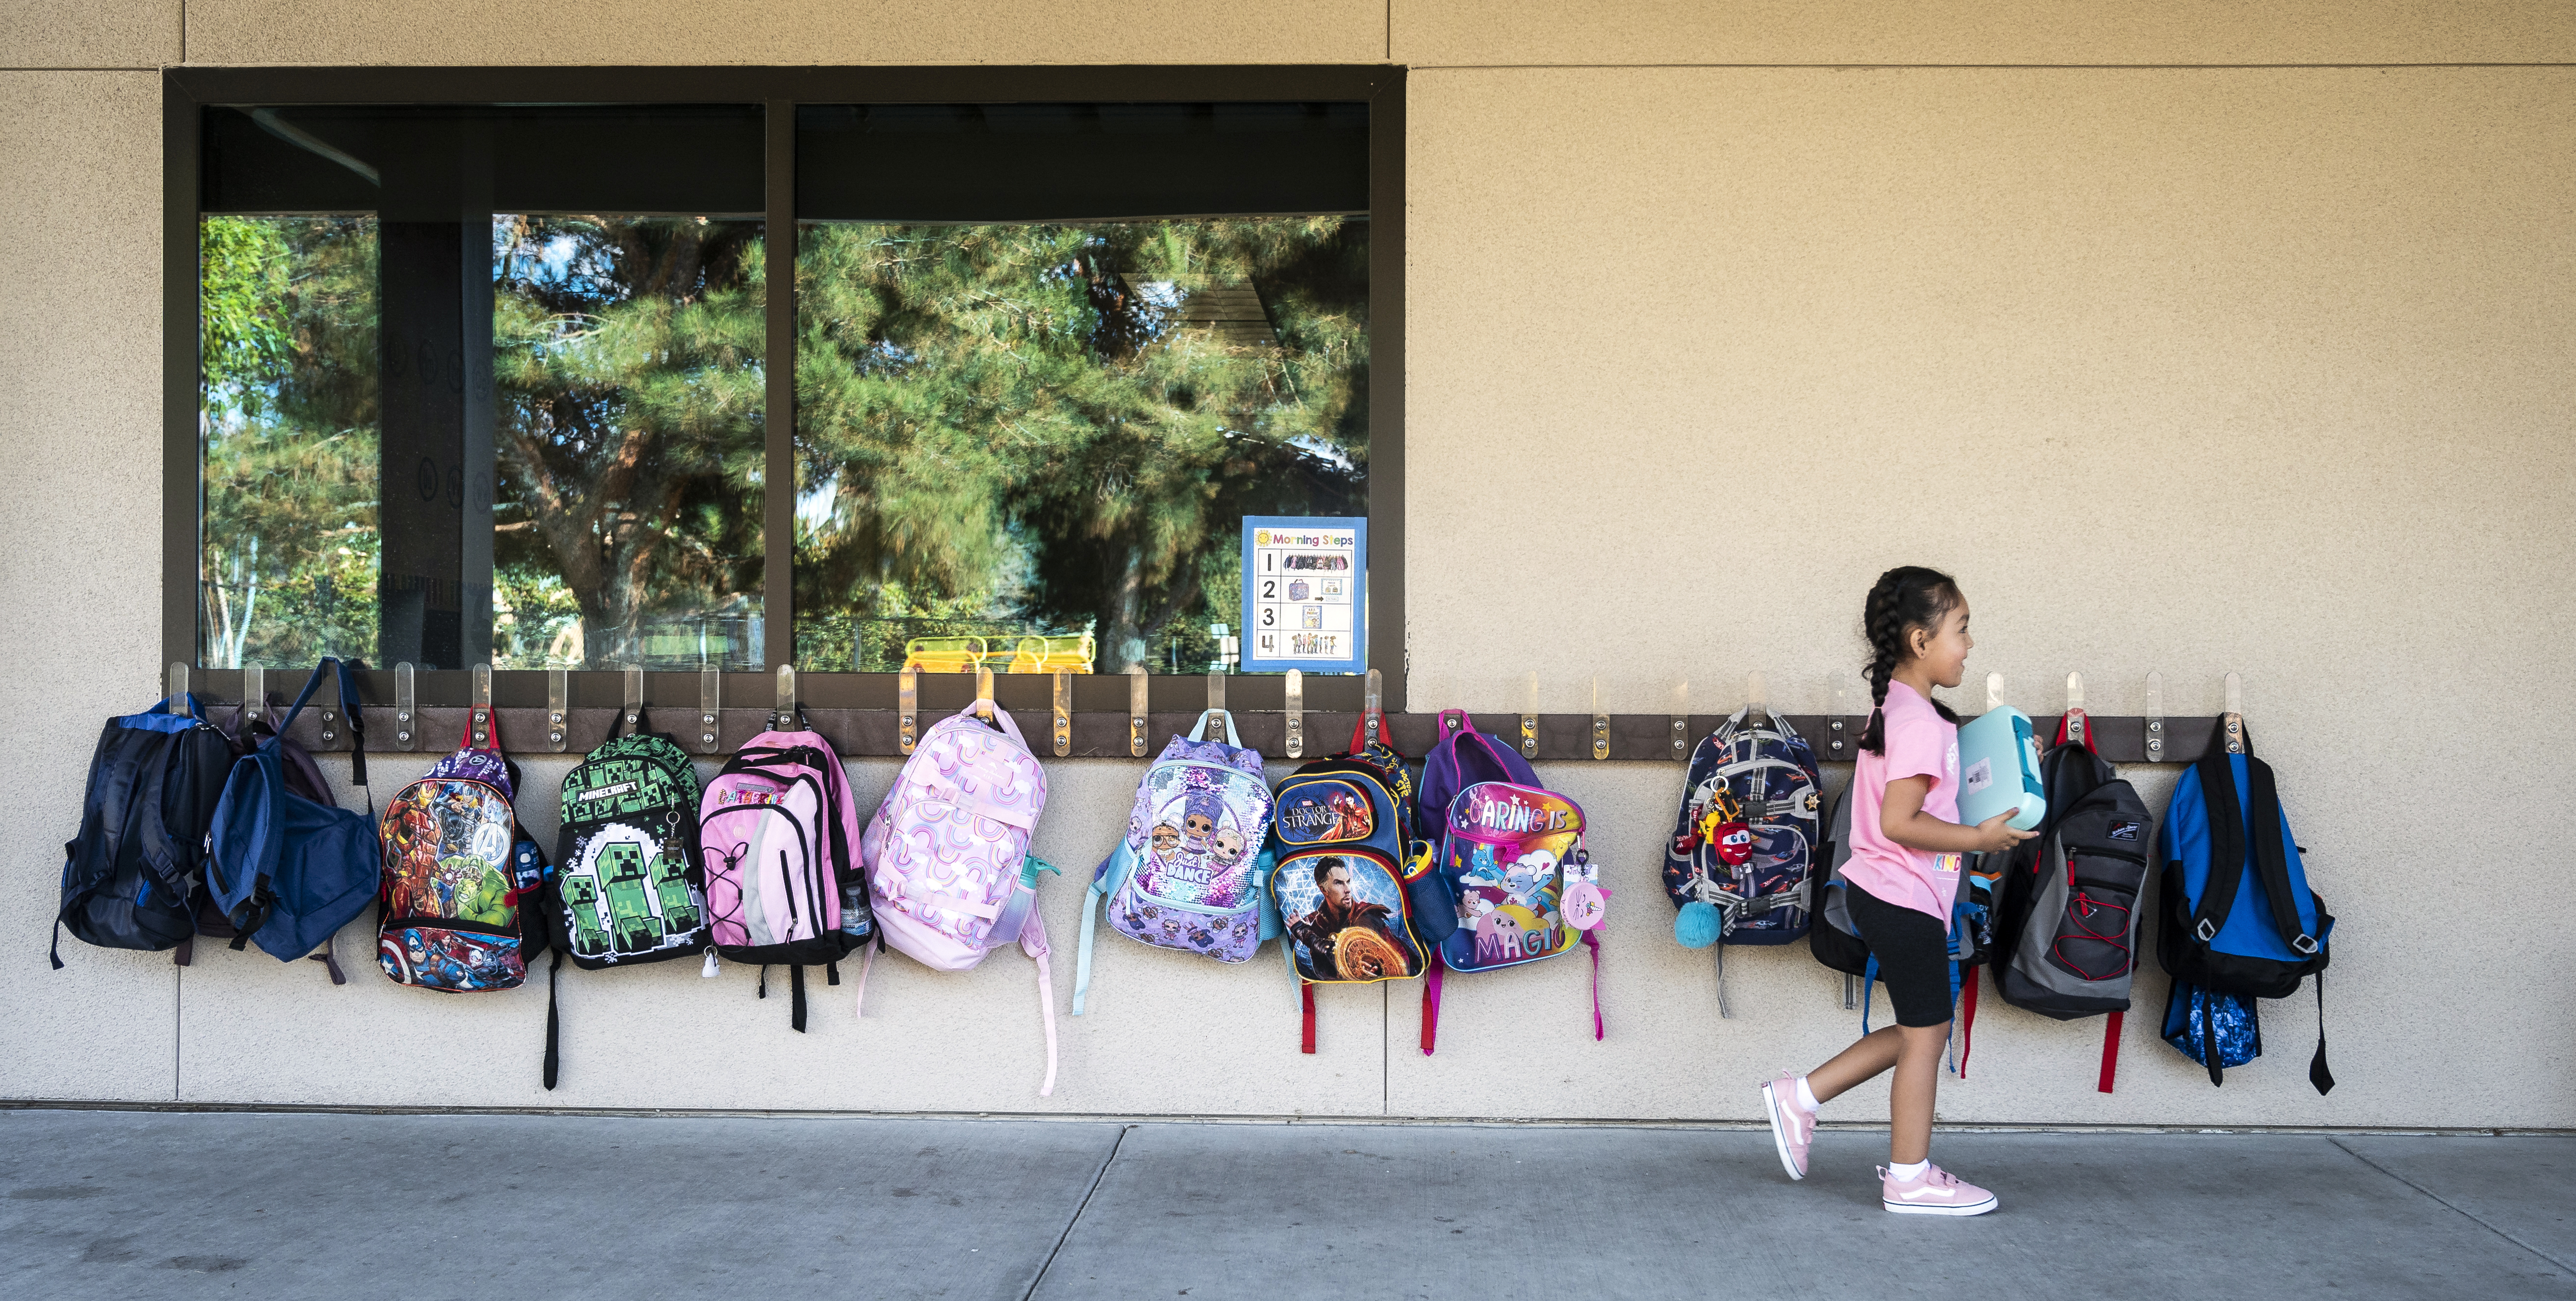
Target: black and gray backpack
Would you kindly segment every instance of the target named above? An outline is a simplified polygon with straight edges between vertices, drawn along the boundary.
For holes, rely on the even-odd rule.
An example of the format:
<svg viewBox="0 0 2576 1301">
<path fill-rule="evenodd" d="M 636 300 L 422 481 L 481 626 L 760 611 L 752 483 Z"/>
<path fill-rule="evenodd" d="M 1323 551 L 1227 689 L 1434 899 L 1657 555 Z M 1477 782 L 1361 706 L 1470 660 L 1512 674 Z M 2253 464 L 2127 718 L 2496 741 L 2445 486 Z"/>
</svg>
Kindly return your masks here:
<svg viewBox="0 0 2576 1301">
<path fill-rule="evenodd" d="M 1998 991 L 2007 1003 L 2056 1019 L 2069 1020 L 2108 1014 L 2098 1090 L 2112 1092 L 2123 1013 L 2130 1007 L 2142 891 L 2146 883 L 2154 822 L 2136 791 L 2090 748 L 2089 730 L 2070 741 L 2068 724 L 2061 720 L 2059 741 L 2041 761 L 2049 812 L 2038 837 L 2015 851 L 2005 878 L 1995 969 Z"/>
</svg>

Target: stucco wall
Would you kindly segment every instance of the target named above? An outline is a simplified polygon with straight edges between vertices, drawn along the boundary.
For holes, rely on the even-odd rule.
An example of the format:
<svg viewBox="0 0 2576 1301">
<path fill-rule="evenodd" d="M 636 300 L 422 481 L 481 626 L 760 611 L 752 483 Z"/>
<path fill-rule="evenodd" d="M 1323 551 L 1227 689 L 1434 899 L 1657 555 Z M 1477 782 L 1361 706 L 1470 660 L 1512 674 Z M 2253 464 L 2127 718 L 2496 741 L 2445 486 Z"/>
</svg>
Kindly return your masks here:
<svg viewBox="0 0 2576 1301">
<path fill-rule="evenodd" d="M 751 7 L 679 28 L 634 5 L 539 44 L 452 6 L 224 2 L 62 5 L 0 5 L 0 66 L 0 86 L 0 209 L 14 230 L 64 233 L 0 246 L 0 437 L 18 481 L 0 528 L 0 588 L 24 614 L 0 631 L 0 785 L 23 811 L 0 880 L 0 1099 L 1374 1115 L 1745 1117 L 1759 1075 L 1832 1052 L 1857 1023 L 1804 949 L 1731 954 L 1732 1021 L 1716 1019 L 1707 957 L 1675 948 L 1653 871 L 1680 777 L 1669 764 L 1552 764 L 1542 775 L 1586 804 L 1615 896 L 1604 961 L 1609 1040 L 1590 1043 L 1579 962 L 1449 982 L 1439 1055 L 1416 1053 L 1417 989 L 1324 990 L 1319 1055 L 1296 1053 L 1295 989 L 1271 953 L 1238 970 L 1103 939 L 1091 1016 L 1063 1019 L 1064 1079 L 1050 1103 L 1032 1097 L 1041 1058 L 1030 964 L 1011 952 L 962 977 L 880 963 L 863 1020 L 825 989 L 802 1039 L 741 968 L 566 974 L 564 1087 L 537 1089 L 543 990 L 450 1000 L 217 949 L 192 968 L 73 944 L 51 972 L 40 942 L 97 720 L 140 701 L 153 680 L 159 515 L 159 65 L 171 62 L 1398 61 L 1409 63 L 1408 636 L 1415 705 L 1501 709 L 1536 670 L 1549 708 L 1661 709 L 1685 676 L 1698 710 L 1733 704 L 1757 668 L 1782 706 L 1818 710 L 1855 661 L 1857 599 L 1877 569 L 1909 559 L 1953 568 L 1976 603 L 1977 655 L 2033 714 L 2056 710 L 2065 671 L 2085 671 L 2097 709 L 2134 712 L 2145 671 L 2163 670 L 2172 713 L 2208 711 L 2231 668 L 2340 927 L 2329 1009 L 2341 1089 L 2322 1101 L 2304 1083 L 2312 1012 L 2268 1006 L 2270 1056 L 2217 1089 L 2152 1036 L 2162 977 L 2143 974 L 2116 1096 L 2092 1092 L 2099 1022 L 2062 1026 L 1987 1003 L 1969 1078 L 1942 1091 L 1950 1120 L 2180 1124 L 2576 1126 L 2569 978 L 2533 954 L 2566 925 L 2564 799 L 2548 774 L 2571 738 L 2549 686 L 2569 670 L 2569 495 L 2576 465 L 2576 68 L 2556 67 L 1687 67 L 1619 65 L 2548 63 L 2576 58 L 2576 20 L 2564 6 L 1914 6 L 1900 22 L 1815 6 L 1346 4 Z M 1059 763 L 1038 852 L 1080 874 L 1120 830 L 1135 766 Z M 1046 891 L 1064 1012 L 1079 886 Z M 528 821 L 544 837 L 563 761 L 532 762 Z M 35 690 L 14 669 L 73 662 L 83 685 Z M 2172 769 L 2133 773 L 2159 809 Z M 892 765 L 852 765 L 867 798 Z"/>
</svg>

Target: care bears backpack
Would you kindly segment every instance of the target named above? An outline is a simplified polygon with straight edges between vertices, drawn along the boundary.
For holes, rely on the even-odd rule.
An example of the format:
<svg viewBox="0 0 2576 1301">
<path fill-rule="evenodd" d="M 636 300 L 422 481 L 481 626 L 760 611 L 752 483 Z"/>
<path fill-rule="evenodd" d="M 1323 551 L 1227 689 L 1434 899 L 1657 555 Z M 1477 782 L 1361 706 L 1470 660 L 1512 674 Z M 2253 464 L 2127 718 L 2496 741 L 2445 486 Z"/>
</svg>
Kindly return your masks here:
<svg viewBox="0 0 2576 1301">
<path fill-rule="evenodd" d="M 710 937 L 723 959 L 762 965 L 759 997 L 766 997 L 766 966 L 781 963 L 791 970 L 791 1028 L 803 1034 L 806 1022 L 805 966 L 824 965 L 829 984 L 838 985 L 837 960 L 877 934 L 859 853 L 860 829 L 857 805 L 845 771 L 829 740 L 809 729 L 786 730 L 786 718 L 774 718 L 771 729 L 751 738 L 707 785 L 700 799 L 698 849 L 710 920 Z"/>
<path fill-rule="evenodd" d="M 1264 900 L 1273 802 L 1259 752 L 1241 746 L 1230 712 L 1212 709 L 1203 713 L 1190 735 L 1173 738 L 1141 781 L 1126 837 L 1098 867 L 1087 893 L 1078 949 L 1073 1015 L 1085 1013 L 1095 919 L 1105 906 L 1112 928 L 1142 943 L 1237 963 L 1247 961 L 1271 931 Z M 1220 723 L 1224 740 L 1207 736 Z"/>
<path fill-rule="evenodd" d="M 1028 852 L 1048 791 L 1046 777 L 1009 713 L 980 701 L 934 724 L 923 736 L 860 838 L 862 858 L 881 942 L 939 971 L 963 971 L 977 966 L 990 951 L 1016 940 L 1035 964 L 1047 1049 L 1047 1068 L 1039 1096 L 1051 1096 L 1058 1061 L 1048 943 L 1036 902 L 1036 874 L 1054 870 Z M 863 1000 L 873 949 L 859 974 L 859 1000 Z"/>
<path fill-rule="evenodd" d="M 426 776 L 403 787 L 387 805 L 381 821 L 382 860 L 378 956 L 381 967 L 396 983 L 449 992 L 507 990 L 525 982 L 528 963 L 545 952 L 548 943 L 542 917 L 521 905 L 537 903 L 545 870 L 543 855 L 519 832 L 512 805 L 518 774 L 502 753 L 496 718 L 487 706 L 473 708 L 459 749 L 436 762 Z"/>
<path fill-rule="evenodd" d="M 1584 845 L 1585 815 L 1572 799 L 1533 784 L 1499 778 L 1475 779 L 1482 773 L 1506 770 L 1499 743 L 1473 730 L 1461 713 L 1457 727 L 1443 714 L 1444 744 L 1464 785 L 1449 802 L 1435 856 L 1418 874 L 1417 920 L 1432 945 L 1422 1013 L 1421 1051 L 1434 1052 L 1444 970 L 1479 972 L 1520 965 L 1568 953 L 1578 942 L 1592 953 L 1592 998 L 1596 1041 L 1604 1032 L 1598 998 L 1599 944 L 1595 930 L 1604 916 L 1608 891 L 1601 887 Z"/>
<path fill-rule="evenodd" d="M 1723 976 L 1723 952 L 1729 944 L 1777 945 L 1794 941 L 1809 930 L 1818 844 L 1822 839 L 1822 780 L 1810 747 L 1783 716 L 1749 708 L 1737 712 L 1695 748 L 1673 834 L 1667 844 L 1662 878 L 1676 909 L 1676 938 L 1688 947 L 1716 947 L 1720 1013 L 1727 1014 Z"/>
<path fill-rule="evenodd" d="M 1354 752 L 1310 762 L 1280 782 L 1269 845 L 1274 865 L 1269 877 L 1269 901 L 1281 924 L 1287 961 L 1300 982 L 1302 1010 L 1301 1051 L 1315 1052 L 1314 983 L 1364 983 L 1412 978 L 1423 973 L 1428 959 L 1409 919 L 1406 875 L 1410 858 L 1401 799 L 1388 785 L 1388 766 L 1355 743 Z"/>
</svg>

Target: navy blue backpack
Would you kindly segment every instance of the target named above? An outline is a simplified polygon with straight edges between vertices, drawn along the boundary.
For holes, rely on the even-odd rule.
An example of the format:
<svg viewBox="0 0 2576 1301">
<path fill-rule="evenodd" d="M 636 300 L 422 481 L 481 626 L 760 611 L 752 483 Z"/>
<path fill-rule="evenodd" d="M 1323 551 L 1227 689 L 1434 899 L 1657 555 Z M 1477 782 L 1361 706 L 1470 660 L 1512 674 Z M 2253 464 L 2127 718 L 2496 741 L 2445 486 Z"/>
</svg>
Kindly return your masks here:
<svg viewBox="0 0 2576 1301">
<path fill-rule="evenodd" d="M 323 659 L 279 726 L 233 765 L 214 815 L 206 879 L 207 894 L 232 926 L 235 951 L 252 942 L 281 961 L 296 961 L 328 945 L 338 929 L 362 913 L 378 893 L 381 852 L 370 794 L 365 815 L 309 799 L 289 787 L 282 738 L 323 681 L 336 673 L 343 701 L 358 700 L 353 673 L 337 659 Z M 352 783 L 366 789 L 361 711 L 352 706 L 346 714 L 352 740 Z"/>
<path fill-rule="evenodd" d="M 151 951 L 174 949 L 194 935 L 189 894 L 203 861 L 205 836 L 233 755 L 226 735 L 205 721 L 195 696 L 187 697 L 184 713 L 172 713 L 166 699 L 142 713 L 111 718 L 104 726 L 88 772 L 79 831 L 67 844 L 51 959 L 53 969 L 64 967 L 59 952 L 60 931 L 68 928 L 77 939 L 96 946 Z"/>
<path fill-rule="evenodd" d="M 2182 775 L 2162 826 L 2164 916 L 2158 939 L 2159 961 L 2175 981 L 2182 1026 L 2176 1027 L 2175 1006 L 2168 1009 L 2167 1035 L 2197 1031 L 2201 1052 L 2190 1054 L 2206 1066 L 2213 1084 L 2222 1083 L 2222 1066 L 2251 1057 L 2245 1048 L 2219 1042 L 2221 1031 L 2236 1018 L 2225 1014 L 2225 995 L 2242 1001 L 2250 1033 L 2250 999 L 2291 997 L 2306 977 L 2316 975 L 2320 1038 L 2310 1069 L 2311 1084 L 2323 1095 L 2335 1084 L 2326 1063 L 2321 980 L 2329 958 L 2327 943 L 2334 920 L 2308 885 L 2299 849 L 2279 802 L 2273 771 L 2253 755 L 2236 716 L 2228 715 L 2227 730 L 2240 743 L 2236 752 L 2216 748 Z"/>
</svg>

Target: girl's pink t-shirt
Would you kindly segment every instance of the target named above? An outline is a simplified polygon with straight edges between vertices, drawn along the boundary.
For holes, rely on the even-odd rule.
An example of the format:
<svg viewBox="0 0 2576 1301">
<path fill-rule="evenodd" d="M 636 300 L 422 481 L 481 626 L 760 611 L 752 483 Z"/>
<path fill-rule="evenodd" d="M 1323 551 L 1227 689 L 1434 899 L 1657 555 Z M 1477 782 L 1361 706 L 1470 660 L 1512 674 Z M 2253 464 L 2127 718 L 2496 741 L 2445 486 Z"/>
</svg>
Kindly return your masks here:
<svg viewBox="0 0 2576 1301">
<path fill-rule="evenodd" d="M 1947 932 L 1964 855 L 1913 850 L 1888 839 L 1881 826 L 1884 791 L 1890 782 L 1922 775 L 1934 779 L 1921 809 L 1942 820 L 1956 823 L 1959 761 L 1956 726 L 1943 718 L 1925 697 L 1903 682 L 1891 682 L 1883 708 L 1884 755 L 1859 752 L 1852 791 L 1851 856 L 1842 871 L 1846 880 L 1884 901 L 1915 909 L 1941 920 Z"/>
</svg>

